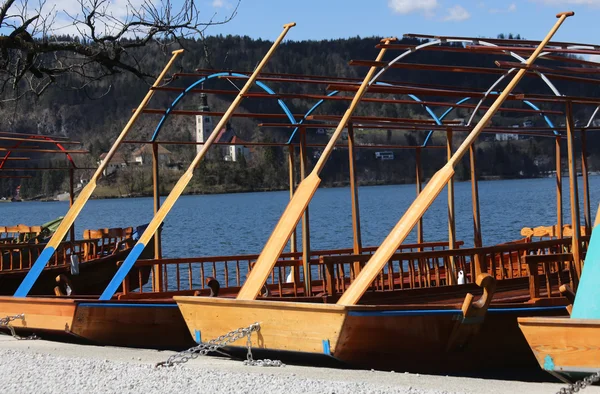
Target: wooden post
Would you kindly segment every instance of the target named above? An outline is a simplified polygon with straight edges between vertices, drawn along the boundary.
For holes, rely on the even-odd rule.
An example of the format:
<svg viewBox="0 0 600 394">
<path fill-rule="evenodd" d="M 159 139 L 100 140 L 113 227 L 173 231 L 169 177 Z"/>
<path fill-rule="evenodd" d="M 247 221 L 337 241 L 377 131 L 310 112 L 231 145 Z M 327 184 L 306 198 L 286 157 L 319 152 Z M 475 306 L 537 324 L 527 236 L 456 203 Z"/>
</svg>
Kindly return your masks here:
<svg viewBox="0 0 600 394">
<path fill-rule="evenodd" d="M 419 146 L 415 151 L 415 161 L 416 165 L 415 169 L 416 173 L 416 196 L 418 197 L 421 192 L 422 188 L 422 184 L 421 177 L 422 179 L 421 158 L 421 149 Z M 417 227 L 417 243 L 422 245 L 423 241 L 423 218 L 421 217 L 418 222 Z M 423 250 L 421 246 L 419 246 L 419 251 Z"/>
<path fill-rule="evenodd" d="M 557 214 L 557 236 L 560 240 L 562 237 L 563 218 L 562 205 L 562 180 L 561 157 L 561 136 L 556 136 L 555 149 L 556 173 L 556 192 Z"/>
<path fill-rule="evenodd" d="M 573 123 L 572 104 L 569 100 L 566 104 L 566 119 L 567 131 L 568 153 L 569 177 L 570 197 L 571 215 L 572 237 L 572 249 L 573 259 L 577 275 L 577 280 L 581 279 L 581 268 L 582 270 L 580 247 L 580 228 L 579 205 L 577 182 L 576 160 L 575 151 Z"/>
<path fill-rule="evenodd" d="M 308 204 L 302 218 L 302 238 L 304 281 L 305 296 L 310 296 L 312 291 L 311 286 L 310 257 L 310 238 L 309 215 L 309 208 Z M 300 173 L 301 179 L 304 180 L 307 175 L 307 162 L 306 139 L 306 127 L 299 127 L 300 135 Z"/>
<path fill-rule="evenodd" d="M 295 174 L 294 151 L 294 147 L 291 143 L 288 147 L 288 156 L 289 178 L 289 185 L 290 201 L 293 197 L 295 188 Z M 291 237 L 290 242 L 290 250 L 293 254 L 297 249 L 297 237 L 296 230 L 294 230 Z"/>
<path fill-rule="evenodd" d="M 590 200 L 588 177 L 587 153 L 586 144 L 586 130 L 582 128 L 581 133 L 581 169 L 583 181 L 583 190 L 584 196 L 583 200 L 584 206 L 584 212 L 585 230 L 587 236 L 591 235 L 592 227 Z"/>
<path fill-rule="evenodd" d="M 69 169 L 69 207 L 73 207 L 72 206 L 74 202 L 74 170 L 73 165 L 72 163 Z M 70 234 L 70 238 L 71 242 L 75 242 L 75 224 L 74 221 L 69 230 Z"/>
<path fill-rule="evenodd" d="M 474 235 L 474 247 L 478 248 L 482 247 L 482 242 L 480 218 L 480 211 L 478 191 L 478 184 L 476 170 L 475 148 L 473 143 L 469 148 L 470 162 L 470 167 L 472 199 L 473 225 Z M 481 273 L 486 271 L 485 267 L 482 266 L 483 262 L 480 255 L 475 255 L 475 278 Z"/>
<path fill-rule="evenodd" d="M 456 236 L 455 223 L 455 213 L 454 190 L 454 176 L 452 176 L 448 182 L 447 188 L 448 194 L 448 235 L 449 249 L 455 249 Z M 449 285 L 456 284 L 457 278 L 456 266 L 454 256 L 450 256 L 449 260 L 451 272 L 447 274 L 447 281 Z M 448 127 L 447 134 L 447 158 L 449 161 L 452 156 L 452 129 Z"/>
<path fill-rule="evenodd" d="M 294 147 L 291 143 L 288 147 L 288 154 L 289 176 L 289 184 L 290 200 L 292 199 L 294 194 L 295 188 L 295 172 Z M 294 254 L 297 250 L 297 234 L 295 228 L 291 235 L 290 244 L 290 252 Z M 294 283 L 299 283 L 299 273 L 295 266 L 290 267 L 293 280 Z"/>
<path fill-rule="evenodd" d="M 153 186 L 154 215 L 156 214 L 160 208 L 159 171 L 159 166 L 158 145 L 155 141 L 152 145 L 152 164 Z M 164 291 L 163 286 L 163 274 L 161 264 L 156 264 L 153 269 L 153 290 L 159 292 Z M 154 259 L 162 259 L 161 229 L 157 230 L 154 235 Z"/>
<path fill-rule="evenodd" d="M 358 188 L 355 167 L 355 154 L 354 147 L 355 143 L 354 139 L 353 124 L 349 121 L 347 130 L 348 134 L 349 173 L 351 196 L 352 221 L 353 233 L 353 254 L 362 254 L 362 244 L 360 222 L 360 216 L 358 194 Z M 355 262 L 353 265 L 355 275 L 359 273 L 362 266 L 361 262 Z"/>
</svg>

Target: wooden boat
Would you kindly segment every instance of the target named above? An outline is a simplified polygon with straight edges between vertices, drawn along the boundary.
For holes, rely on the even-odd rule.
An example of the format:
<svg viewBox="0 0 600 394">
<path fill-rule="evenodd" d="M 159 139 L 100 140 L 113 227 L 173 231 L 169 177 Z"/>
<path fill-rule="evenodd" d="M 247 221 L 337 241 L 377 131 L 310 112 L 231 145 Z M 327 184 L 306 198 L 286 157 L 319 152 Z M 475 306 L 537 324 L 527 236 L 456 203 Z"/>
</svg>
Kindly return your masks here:
<svg viewBox="0 0 600 394">
<path fill-rule="evenodd" d="M 300 297 L 301 303 L 283 296 L 277 300 L 278 288 L 272 285 L 271 298 L 252 301 L 174 295 L 193 338 L 211 339 L 233 329 L 243 327 L 258 321 L 262 327 L 255 348 L 259 350 L 278 350 L 277 358 L 299 352 L 338 360 L 356 367 L 434 373 L 490 373 L 535 371 L 536 361 L 528 351 L 525 340 L 519 331 L 516 318 L 526 316 L 565 316 L 568 301 L 558 293 L 559 282 L 568 282 L 570 271 L 565 267 L 561 274 L 552 273 L 549 283 L 552 297 L 548 297 L 545 274 L 533 281 L 522 261 L 528 259 L 526 252 L 532 250 L 549 252 L 570 243 L 570 239 L 509 244 L 483 248 L 399 253 L 392 258 L 397 268 L 404 266 L 404 276 L 389 269 L 381 275 L 356 306 L 335 305 L 344 289 L 339 277 L 325 275 L 323 285 L 313 284 L 313 291 L 321 296 Z M 483 255 L 488 274 L 495 272 L 496 282 L 495 289 L 489 292 L 489 304 L 476 314 L 468 293 L 477 296 L 485 292 L 474 283 L 463 285 L 448 285 L 444 279 L 445 263 L 453 256 L 469 277 L 472 264 L 462 265 L 461 257 Z M 321 257 L 320 264 L 351 264 L 360 259 L 358 255 Z M 501 258 L 521 253 L 523 258 L 511 261 Z M 235 346 L 243 347 L 245 343 L 237 342 L 229 351 L 236 352 Z M 339 267 L 324 272 L 339 272 Z M 435 260 L 442 262 L 436 270 Z M 408 353 L 411 357 L 398 357 Z M 492 262 L 498 263 L 493 270 Z M 344 283 L 353 279 L 346 277 Z"/>
<path fill-rule="evenodd" d="M 212 339 L 224 333 L 256 322 L 260 323 L 260 331 L 253 344 L 254 348 L 332 357 L 355 367 L 414 372 L 443 373 L 469 373 L 531 369 L 534 363 L 516 326 L 515 319 L 520 316 L 538 315 L 555 316 L 564 313 L 564 305 L 531 306 L 521 303 L 500 305 L 489 309 L 487 316 L 468 317 L 460 308 L 460 304 L 441 304 L 429 307 L 423 304 L 391 306 L 373 305 L 345 306 L 341 305 L 292 302 L 244 301 L 220 298 L 190 297 L 175 296 L 192 335 L 199 339 Z M 245 342 L 238 341 L 233 346 L 245 347 Z"/>
<path fill-rule="evenodd" d="M 525 73 L 524 69 L 519 70 L 443 168 L 437 172 L 365 265 L 358 264 L 358 273 L 335 304 L 284 302 L 268 302 L 256 299 L 294 229 L 303 215 L 320 182 L 319 174 L 337 138 L 349 120 L 355 105 L 370 84 L 376 68 L 371 67 L 352 102 L 312 171 L 303 181 L 278 222 L 248 278 L 235 300 L 212 297 L 174 296 L 191 333 L 198 338 L 216 338 L 226 333 L 260 323 L 255 347 L 280 352 L 297 352 L 328 355 L 357 366 L 379 365 L 396 370 L 448 373 L 481 370 L 497 371 L 501 368 L 531 367 L 531 360 L 521 356 L 527 351 L 515 321 L 518 315 L 551 313 L 548 306 L 531 307 L 522 303 L 506 304 L 498 308 L 499 317 L 494 316 L 495 308 L 490 308 L 496 285 L 496 263 L 505 271 L 504 259 L 491 258 L 491 274 L 480 253 L 476 253 L 470 263 L 478 285 L 484 288 L 482 297 L 475 303 L 471 294 L 466 295 L 461 308 L 445 302 L 432 307 L 424 304 L 397 306 L 359 304 L 374 282 L 387 276 L 389 285 L 395 282 L 394 270 L 389 265 L 398 247 L 421 220 L 425 212 L 454 175 L 454 166 L 471 147 L 474 141 Z M 532 64 L 569 13 L 557 14 L 559 20 L 525 63 L 527 68 Z M 574 265 L 579 266 L 580 241 L 573 236 Z M 532 271 L 532 280 L 538 273 L 535 261 L 523 261 Z M 386 40 L 376 60 L 381 61 L 390 42 Z M 435 279 L 438 287 L 442 281 L 442 269 L 437 269 Z M 532 281 L 532 293 L 537 296 L 542 292 Z M 452 272 L 455 261 L 445 267 L 445 272 Z M 558 313 L 565 313 L 564 306 L 558 306 Z M 550 283 L 547 283 L 548 296 L 552 295 Z M 400 270 L 399 277 L 404 285 L 404 274 Z M 243 346 L 245 339 L 232 345 Z M 512 263 L 508 270 L 513 274 Z M 572 224 L 578 229 L 578 221 Z"/>
<path fill-rule="evenodd" d="M 243 255 L 177 259 L 139 260 L 135 266 L 141 269 L 159 266 L 163 274 L 163 292 L 143 287 L 135 291 L 127 289 L 109 301 L 98 301 L 96 297 L 30 297 L 26 298 L 0 297 L 0 316 L 24 314 L 24 319 L 12 323 L 19 335 L 37 334 L 42 337 L 76 338 L 95 344 L 150 348 L 181 349 L 191 347 L 197 339 L 211 339 L 212 331 L 205 331 L 199 326 L 190 332 L 172 296 L 194 295 L 194 300 L 209 296 L 212 290 L 206 282 L 215 276 L 220 283 L 218 296 L 228 300 L 236 297 L 245 278 L 245 269 L 250 268 L 259 255 Z M 361 306 L 354 308 L 347 322 L 364 324 L 367 315 L 377 312 L 371 321 L 389 331 L 381 332 L 391 338 L 408 338 L 397 342 L 393 351 L 409 352 L 416 342 L 414 336 L 433 331 L 438 335 L 422 345 L 428 352 L 438 346 L 440 362 L 431 363 L 431 353 L 426 353 L 416 362 L 409 363 L 403 358 L 393 357 L 392 353 L 363 359 L 334 347 L 326 357 L 362 367 L 414 371 L 450 371 L 444 361 L 453 362 L 455 373 L 492 368 L 491 362 L 468 364 L 458 362 L 459 358 L 484 357 L 465 350 L 444 350 L 450 343 L 467 340 L 452 339 L 451 335 L 459 335 L 466 327 L 453 329 L 463 314 L 461 307 L 468 292 L 479 296 L 484 291 L 474 283 L 450 286 L 441 281 L 436 283 L 435 260 L 449 261 L 449 253 L 458 261 L 477 252 L 485 256 L 492 256 L 490 249 L 498 256 L 515 254 L 535 250 L 544 253 L 569 244 L 569 239 L 513 244 L 494 248 L 471 249 L 456 249 L 448 252 L 447 243 L 406 244 L 393 259 L 397 261 L 413 261 L 415 280 L 406 279 L 402 285 L 397 274 L 391 290 L 389 281 L 377 282 L 365 295 Z M 509 265 L 513 266 L 513 278 L 498 280 L 490 310 L 484 319 L 470 319 L 484 324 L 471 324 L 467 330 L 477 327 L 485 333 L 480 340 L 499 335 L 510 340 L 512 345 L 504 348 L 506 352 L 516 352 L 523 356 L 512 366 L 536 370 L 537 366 L 516 325 L 516 316 L 565 316 L 567 301 L 558 294 L 559 273 L 551 273 L 552 298 L 530 300 L 529 276 L 519 263 L 505 261 L 505 270 L 497 269 L 497 273 L 510 272 Z M 334 308 L 343 288 L 338 278 L 332 286 L 325 265 L 345 254 L 346 263 L 335 262 L 336 272 L 360 257 L 352 254 L 352 249 L 313 251 L 311 262 L 316 271 L 325 274 L 315 277 L 310 296 L 305 293 L 303 282 L 287 283 L 281 280 L 293 265 L 301 271 L 301 253 L 285 253 L 275 269 L 261 299 L 276 308 L 284 301 L 291 300 L 305 308 L 313 304 Z M 542 276 L 540 297 L 546 298 L 546 287 Z M 568 271 L 564 271 L 560 283 L 568 282 Z M 322 350 L 310 352 L 311 356 L 324 356 Z M 366 258 L 376 248 L 364 248 Z M 215 330 L 225 328 L 228 323 L 224 320 Z M 422 267 L 429 265 L 432 269 L 419 271 L 419 261 Z M 466 272 L 471 271 L 468 259 L 464 267 Z M 138 279 L 132 272 L 126 280 Z M 440 267 L 442 274 L 446 266 L 442 263 Z M 423 324 L 429 328 L 419 332 Z M 267 343 L 258 348 L 269 348 Z M 294 352 L 305 352 L 302 347 Z"/>
<path fill-rule="evenodd" d="M 592 374 L 600 372 L 600 292 L 598 288 L 597 279 L 600 274 L 600 232 L 598 225 L 600 221 L 600 215 L 598 215 L 586 257 L 584 267 L 572 308 L 571 317 L 555 318 L 528 317 L 519 319 L 519 325 L 527 341 L 541 368 L 565 382 L 574 382 Z"/>
<path fill-rule="evenodd" d="M 48 265 L 42 272 L 39 279 L 32 289 L 32 295 L 71 294 L 97 294 L 103 290 L 118 268 L 117 262 L 124 260 L 130 251 L 134 242 L 133 235 L 134 229 L 131 227 L 94 230 L 85 230 L 83 234 L 83 240 L 62 242 Z M 33 243 L 11 244 L 0 244 L 0 295 L 12 295 L 16 290 L 43 249 L 46 245 Z M 131 288 L 137 288 L 140 283 L 144 284 L 149 280 L 150 269 L 136 270 L 137 279 L 131 281 Z M 153 245 L 144 254 L 151 257 Z"/>
<path fill-rule="evenodd" d="M 260 318 L 261 329 L 258 342 L 253 344 L 255 349 L 274 349 L 337 360 L 358 367 L 402 371 L 441 373 L 459 373 L 496 370 L 506 367 L 506 359 L 502 355 L 510 354 L 515 357 L 515 362 L 510 364 L 511 368 L 530 368 L 536 365 L 516 325 L 516 316 L 557 316 L 566 313 L 563 300 L 558 298 L 532 304 L 523 303 L 493 304 L 484 319 L 478 316 L 465 318 L 459 298 L 455 293 L 455 302 L 436 303 L 426 307 L 416 299 L 417 304 L 397 305 L 363 305 L 352 307 L 342 307 L 328 302 L 327 297 L 312 297 L 284 298 L 295 302 L 283 302 L 277 296 L 247 303 L 243 308 L 228 309 L 233 298 L 210 298 L 215 302 L 212 306 L 201 303 L 206 297 L 175 297 L 180 307 L 170 299 L 153 298 L 110 300 L 30 297 L 23 299 L 0 297 L 0 311 L 3 316 L 24 314 L 24 319 L 12 323 L 19 335 L 36 334 L 43 338 L 68 337 L 82 339 L 94 344 L 179 350 L 192 346 L 197 342 L 213 338 L 237 326 L 241 327 L 252 323 L 258 318 L 251 316 L 256 307 L 270 311 L 265 318 Z M 212 307 L 218 307 L 216 322 L 206 319 L 213 315 Z M 492 357 L 481 349 L 497 352 L 498 357 Z M 245 347 L 245 340 L 233 345 Z M 503 338 L 493 342 L 488 338 Z M 235 347 L 224 350 L 235 352 Z M 199 293 L 208 297 L 208 291 Z M 411 357 L 398 357 L 408 353 Z M 419 290 L 403 290 L 408 293 Z"/>
<path fill-rule="evenodd" d="M 44 243 L 55 231 L 63 218 L 62 216 L 39 226 L 29 226 L 22 224 L 14 226 L 0 226 L 0 245 L 11 243 L 13 244 L 18 243 Z"/>
<path fill-rule="evenodd" d="M 78 338 L 96 344 L 133 347 L 181 349 L 190 347 L 195 343 L 173 298 L 174 294 L 194 294 L 209 296 L 212 290 L 206 285 L 210 274 L 220 279 L 220 296 L 235 297 L 245 277 L 245 269 L 249 269 L 259 255 L 240 255 L 177 259 L 139 260 L 126 279 L 126 286 L 122 287 L 119 294 L 109 301 L 98 301 L 97 296 L 83 297 L 79 295 L 54 297 L 30 297 L 24 298 L 0 297 L 0 315 L 25 314 L 24 320 L 12 322 L 17 334 L 24 335 L 34 333 L 42 337 Z M 302 284 L 277 282 L 274 275 L 274 282 L 268 286 L 271 300 L 282 296 L 302 298 Z M 163 274 L 164 284 L 147 289 L 138 272 L 148 271 L 157 265 Z M 413 251 L 420 248 L 439 250 L 447 248 L 447 242 L 402 245 L 402 251 Z M 277 279 L 291 262 L 297 265 L 301 253 L 286 253 L 278 270 Z M 320 256 L 327 255 L 352 254 L 352 249 L 313 251 L 313 261 L 318 264 Z M 318 292 L 323 280 L 314 282 L 314 289 Z M 193 269 L 195 279 L 191 282 L 188 269 Z M 279 292 L 280 285 L 292 290 Z M 365 253 L 369 253 L 375 247 L 365 247 Z M 154 287 L 168 289 L 173 291 L 159 291 Z M 140 329 L 143 325 L 145 334 L 141 335 Z M 184 290 L 184 282 L 191 286 Z M 206 273 L 206 277 L 201 277 L 200 272 Z M 463 243 L 457 242 L 458 247 Z M 298 291 L 295 295 L 293 289 Z"/>
</svg>

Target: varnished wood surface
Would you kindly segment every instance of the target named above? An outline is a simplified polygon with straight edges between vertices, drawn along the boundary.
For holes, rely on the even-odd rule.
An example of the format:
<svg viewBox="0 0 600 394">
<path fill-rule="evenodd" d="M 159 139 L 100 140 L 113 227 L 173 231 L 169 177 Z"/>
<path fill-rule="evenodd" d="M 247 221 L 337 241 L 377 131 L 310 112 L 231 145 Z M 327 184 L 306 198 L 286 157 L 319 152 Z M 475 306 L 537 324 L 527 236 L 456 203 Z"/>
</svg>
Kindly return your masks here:
<svg viewBox="0 0 600 394">
<path fill-rule="evenodd" d="M 48 298 L 26 298 L 0 297 L 0 317 L 11 316 L 22 314 L 26 315 L 23 321 L 18 319 L 10 323 L 13 327 L 18 328 L 25 327 L 32 330 L 38 329 L 49 330 L 53 330 L 67 334 L 71 331 L 73 319 L 76 307 L 76 303 L 70 299 Z"/>
<path fill-rule="evenodd" d="M 532 314 L 553 316 L 567 313 L 562 309 L 540 311 L 532 310 L 525 307 L 508 309 L 503 313 L 492 312 L 485 316 L 479 331 L 468 340 L 466 346 L 460 349 L 447 350 L 449 341 L 454 331 L 460 328 L 462 313 L 458 306 L 448 305 L 362 306 L 344 306 L 333 304 L 306 304 L 297 302 L 232 300 L 200 297 L 175 297 L 192 334 L 199 330 L 203 338 L 211 339 L 237 328 L 246 327 L 255 322 L 261 323 L 261 332 L 253 337 L 253 346 L 263 349 L 326 354 L 322 341 L 327 341 L 332 356 L 353 366 L 401 371 L 440 373 L 470 372 L 504 367 L 537 369 L 537 364 L 517 326 L 517 317 Z M 234 346 L 244 346 L 246 341 L 238 341 Z M 464 322 L 470 325 L 477 322 Z"/>
<path fill-rule="evenodd" d="M 144 300 L 140 302 L 121 302 L 119 306 L 112 302 L 105 303 L 95 302 L 78 303 L 73 323 L 73 330 L 74 334 L 91 342 L 102 345 L 149 348 L 187 349 L 195 344 L 179 311 L 170 299 L 166 304 L 160 301 Z"/>
<path fill-rule="evenodd" d="M 546 370 L 560 372 L 564 371 L 579 372 L 587 372 L 600 370 L 600 320 L 560 318 L 525 318 L 518 318 L 519 325 L 540 366 Z"/>
<path fill-rule="evenodd" d="M 258 322 L 267 330 L 262 332 L 257 345 L 262 348 L 271 348 L 322 354 L 324 340 L 328 340 L 331 351 L 335 351 L 337 336 L 341 331 L 346 312 L 414 311 L 455 310 L 455 317 L 460 315 L 460 307 L 467 291 L 479 295 L 476 284 L 458 286 L 385 292 L 365 293 L 365 305 L 346 307 L 335 305 L 337 299 L 324 296 L 314 297 L 279 298 L 274 287 L 273 296 L 255 301 L 235 301 L 236 288 L 224 294 L 226 298 L 184 297 L 191 300 L 187 316 L 200 323 L 189 329 L 171 297 L 184 294 L 191 296 L 190 291 L 156 294 L 151 298 L 134 297 L 133 293 L 120 300 L 100 302 L 91 297 L 76 299 L 66 297 L 56 298 L 33 297 L 21 299 L 2 297 L 0 303 L 0 315 L 25 313 L 28 332 L 51 333 L 66 336 L 73 335 L 92 343 L 104 345 L 178 349 L 192 346 L 196 328 L 201 331 L 202 340 L 212 339 L 242 325 Z M 562 298 L 541 299 L 534 303 L 528 302 L 527 277 L 502 281 L 497 293 L 498 297 L 491 307 L 497 309 L 507 308 L 525 310 L 530 307 L 566 305 L 567 301 Z M 362 337 L 378 337 L 377 331 L 356 331 L 353 327 L 368 327 L 379 324 L 360 320 L 360 324 L 351 322 L 344 326 L 349 332 L 345 346 L 358 346 L 357 353 L 349 353 L 347 347 L 341 357 L 356 364 L 363 349 L 353 342 L 370 343 Z M 385 333 L 390 323 L 397 330 L 395 335 L 399 338 L 415 324 L 411 319 L 396 317 L 392 324 L 386 319 L 379 329 Z M 445 315 L 437 318 L 425 317 L 417 324 L 435 325 L 427 329 L 447 332 L 447 326 L 456 320 L 447 323 Z M 497 317 L 506 324 L 511 321 L 516 325 L 516 319 L 500 313 Z M 379 353 L 382 357 L 389 353 L 387 349 L 369 349 L 372 356 Z M 431 347 L 446 345 L 428 343 L 434 339 L 424 336 L 420 339 Z M 300 338 L 306 340 L 299 349 L 293 348 Z M 227 312 L 227 307 L 233 303 L 237 307 Z M 288 321 L 285 331 L 280 320 Z M 404 348 L 394 351 L 413 351 Z M 202 291 L 202 295 L 207 296 L 209 291 Z M 323 322 L 324 327 L 318 327 L 319 322 Z M 243 340 L 238 345 L 243 346 Z"/>
<path fill-rule="evenodd" d="M 330 348 L 334 351 L 347 311 L 345 307 L 335 305 L 288 302 L 272 302 L 256 300 L 239 300 L 199 297 L 174 297 L 189 328 L 191 335 L 195 336 L 198 329 L 204 340 L 212 339 L 236 329 L 246 327 L 256 322 L 260 323 L 260 331 L 257 335 L 253 335 L 254 346 L 261 348 L 317 353 L 323 353 L 323 340 L 328 341 Z M 246 337 L 233 344 L 237 346 L 246 346 Z"/>
</svg>

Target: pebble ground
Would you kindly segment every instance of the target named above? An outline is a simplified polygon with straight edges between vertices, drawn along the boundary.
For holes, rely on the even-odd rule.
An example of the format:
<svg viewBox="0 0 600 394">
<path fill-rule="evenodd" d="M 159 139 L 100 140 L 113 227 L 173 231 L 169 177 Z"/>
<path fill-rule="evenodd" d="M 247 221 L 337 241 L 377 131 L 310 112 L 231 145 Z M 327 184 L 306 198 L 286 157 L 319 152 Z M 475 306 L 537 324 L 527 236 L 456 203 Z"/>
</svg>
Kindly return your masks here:
<svg viewBox="0 0 600 394">
<path fill-rule="evenodd" d="M 397 393 L 416 394 L 469 393 L 518 393 L 537 394 L 557 392 L 561 385 L 549 383 L 531 383 L 398 373 L 290 366 L 272 368 L 244 366 L 241 362 L 221 358 L 203 357 L 182 365 L 166 368 L 156 368 L 154 364 L 165 359 L 174 352 L 67 344 L 40 340 L 32 341 L 19 341 L 7 336 L 0 336 L 0 393 L 142 393 L 146 394 L 159 393 L 286 393 Z M 582 394 L 600 394 L 600 388 L 594 387 L 585 390 Z"/>
</svg>

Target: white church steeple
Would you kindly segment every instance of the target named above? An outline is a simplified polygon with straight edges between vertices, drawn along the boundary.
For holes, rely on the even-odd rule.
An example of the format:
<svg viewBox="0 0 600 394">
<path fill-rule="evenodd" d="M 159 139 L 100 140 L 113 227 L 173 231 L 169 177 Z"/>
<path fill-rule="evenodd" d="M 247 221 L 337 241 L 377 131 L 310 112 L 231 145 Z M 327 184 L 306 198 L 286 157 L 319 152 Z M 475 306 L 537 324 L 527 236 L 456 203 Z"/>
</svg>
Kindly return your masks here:
<svg viewBox="0 0 600 394">
<path fill-rule="evenodd" d="M 205 142 L 208 138 L 210 134 L 213 130 L 213 126 L 211 117 L 207 115 L 196 115 L 196 142 Z M 200 110 L 204 112 L 209 112 L 210 110 L 208 105 L 206 93 L 201 93 L 201 105 Z M 203 145 L 196 145 L 197 153 L 201 150 Z"/>
</svg>

